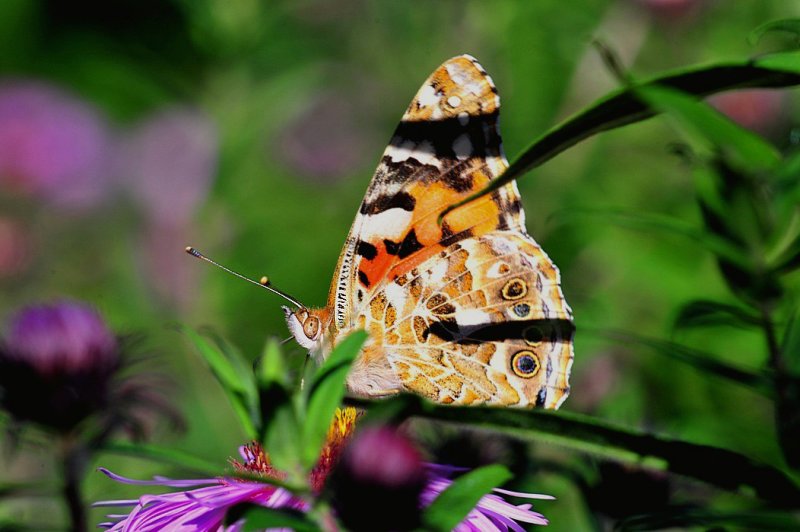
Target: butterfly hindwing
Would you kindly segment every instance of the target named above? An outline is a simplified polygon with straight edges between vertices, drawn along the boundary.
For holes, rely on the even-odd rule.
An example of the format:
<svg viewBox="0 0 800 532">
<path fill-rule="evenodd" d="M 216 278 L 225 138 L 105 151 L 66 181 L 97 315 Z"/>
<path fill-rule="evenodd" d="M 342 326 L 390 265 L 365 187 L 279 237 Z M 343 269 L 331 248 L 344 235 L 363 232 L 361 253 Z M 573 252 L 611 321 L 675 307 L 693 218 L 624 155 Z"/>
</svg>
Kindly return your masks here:
<svg viewBox="0 0 800 532">
<path fill-rule="evenodd" d="M 358 321 L 376 340 L 364 353 L 361 365 L 356 366 L 350 377 L 352 387 L 367 389 L 372 378 L 383 367 L 383 373 L 397 376 L 394 385 L 418 393 L 438 402 L 464 404 L 482 403 L 556 408 L 565 399 L 569 388 L 567 379 L 572 362 L 572 316 L 561 292 L 558 271 L 540 247 L 529 236 L 510 231 L 494 231 L 480 237 L 474 237 L 455 243 L 439 254 L 387 284 L 385 289 L 377 293 Z"/>
</svg>

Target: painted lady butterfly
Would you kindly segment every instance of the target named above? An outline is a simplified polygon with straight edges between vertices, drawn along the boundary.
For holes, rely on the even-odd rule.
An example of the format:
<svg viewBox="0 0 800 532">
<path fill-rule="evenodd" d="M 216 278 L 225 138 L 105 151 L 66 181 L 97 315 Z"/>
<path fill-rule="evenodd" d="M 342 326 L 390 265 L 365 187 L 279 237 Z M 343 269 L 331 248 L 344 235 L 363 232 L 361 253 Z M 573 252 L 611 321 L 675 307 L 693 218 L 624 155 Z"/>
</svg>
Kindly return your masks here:
<svg viewBox="0 0 800 532">
<path fill-rule="evenodd" d="M 574 329 L 571 311 L 562 294 L 558 269 L 526 231 L 518 190 L 513 183 L 451 211 L 439 225 L 436 219 L 445 208 L 484 187 L 507 168 L 498 129 L 499 99 L 494 83 L 475 59 L 466 55 L 447 60 L 426 80 L 403 116 L 372 179 L 338 261 L 326 308 L 285 310 L 288 326 L 296 340 L 318 358 L 324 359 L 339 340 L 355 329 L 364 329 L 371 335 L 347 380 L 350 393 L 368 397 L 387 396 L 407 389 L 441 403 L 559 407 L 569 392 L 568 378 L 573 359 L 572 337 Z"/>
</svg>

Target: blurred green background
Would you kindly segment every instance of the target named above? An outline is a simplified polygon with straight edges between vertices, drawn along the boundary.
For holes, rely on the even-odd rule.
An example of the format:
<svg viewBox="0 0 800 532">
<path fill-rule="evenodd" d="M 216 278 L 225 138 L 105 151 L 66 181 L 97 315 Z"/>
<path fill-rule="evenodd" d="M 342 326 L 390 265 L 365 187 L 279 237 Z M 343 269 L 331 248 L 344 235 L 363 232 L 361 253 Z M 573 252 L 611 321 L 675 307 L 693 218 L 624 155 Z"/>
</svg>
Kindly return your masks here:
<svg viewBox="0 0 800 532">
<path fill-rule="evenodd" d="M 182 250 L 189 243 L 231 268 L 256 278 L 268 273 L 274 284 L 309 305 L 323 305 L 337 256 L 372 172 L 400 116 L 423 80 L 445 59 L 465 52 L 476 56 L 492 76 L 502 96 L 501 126 L 506 154 L 511 158 L 542 132 L 618 86 L 589 43 L 596 37 L 612 48 L 636 78 L 687 65 L 749 56 L 782 44 L 773 38 L 753 48 L 745 39 L 750 30 L 770 19 L 800 15 L 800 5 L 780 0 L 738 2 L 703 0 L 375 1 L 123 0 L 101 6 L 87 1 L 3 0 L 0 8 L 0 168 L 0 319 L 22 305 L 64 297 L 83 299 L 97 306 L 119 333 L 143 333 L 145 351 L 157 354 L 156 365 L 175 379 L 174 402 L 185 412 L 189 429 L 181 435 L 160 426 L 153 441 L 180 448 L 225 466 L 244 438 L 219 387 L 173 326 L 210 326 L 255 358 L 268 336 L 288 337 L 278 299 L 189 258 Z M 601 210 L 664 214 L 698 223 L 691 174 L 669 147 L 680 139 L 665 120 L 655 119 L 585 141 L 519 181 L 530 231 L 561 269 L 565 294 L 574 311 L 577 328 L 571 395 L 563 408 L 701 443 L 725 446 L 768 462 L 779 463 L 769 401 L 747 389 L 703 375 L 635 345 L 610 342 L 597 332 L 621 329 L 660 338 L 676 338 L 744 367 L 760 367 L 764 361 L 762 339 L 754 332 L 708 329 L 675 335 L 670 327 L 678 306 L 690 298 L 729 298 L 711 256 L 690 242 L 663 234 L 631 231 L 610 222 Z M 534 448 L 531 460 L 560 465 L 522 476 L 520 487 L 558 497 L 537 505 L 557 530 L 577 530 L 610 523 L 581 494 L 581 487 L 559 471 L 567 464 L 585 470 L 593 463 L 542 443 Z M 780 146 L 788 145 L 797 116 L 796 93 L 767 91 L 714 99 L 716 106 Z M 39 441 L 8 458 L 0 481 L 25 478 L 46 481 L 55 475 L 48 445 Z M 10 130 L 3 121 L 22 105 L 75 126 L 69 138 L 29 141 L 37 132 Z M 60 501 L 47 497 L 0 506 L 3 517 L 58 525 L 63 511 Z M 163 465 L 103 454 L 95 463 L 136 478 L 179 473 Z M 142 492 L 90 473 L 86 486 L 87 499 L 133 498 Z M 674 500 L 696 497 L 699 485 L 679 482 L 669 487 Z M 288 348 L 302 360 L 302 349 L 291 343 Z M 15 153 L 14 142 L 28 142 Z"/>
</svg>

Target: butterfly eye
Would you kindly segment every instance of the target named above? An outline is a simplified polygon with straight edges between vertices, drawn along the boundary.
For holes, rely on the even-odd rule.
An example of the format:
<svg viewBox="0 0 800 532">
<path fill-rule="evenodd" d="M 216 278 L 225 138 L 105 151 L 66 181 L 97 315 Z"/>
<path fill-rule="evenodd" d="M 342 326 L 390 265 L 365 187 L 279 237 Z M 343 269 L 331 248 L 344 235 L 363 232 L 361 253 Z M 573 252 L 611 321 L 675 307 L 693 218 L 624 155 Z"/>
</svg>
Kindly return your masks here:
<svg viewBox="0 0 800 532">
<path fill-rule="evenodd" d="M 303 331 L 306 336 L 310 339 L 316 339 L 320 329 L 320 320 L 315 316 L 310 316 L 303 322 Z"/>
<path fill-rule="evenodd" d="M 518 352 L 513 355 L 511 362 L 512 369 L 517 376 L 524 378 L 530 378 L 537 374 L 540 367 L 539 359 L 531 350 L 524 350 Z"/>
<path fill-rule="evenodd" d="M 507 282 L 502 289 L 501 296 L 507 300 L 515 300 L 520 299 L 527 294 L 527 284 L 522 279 L 514 278 Z"/>
</svg>

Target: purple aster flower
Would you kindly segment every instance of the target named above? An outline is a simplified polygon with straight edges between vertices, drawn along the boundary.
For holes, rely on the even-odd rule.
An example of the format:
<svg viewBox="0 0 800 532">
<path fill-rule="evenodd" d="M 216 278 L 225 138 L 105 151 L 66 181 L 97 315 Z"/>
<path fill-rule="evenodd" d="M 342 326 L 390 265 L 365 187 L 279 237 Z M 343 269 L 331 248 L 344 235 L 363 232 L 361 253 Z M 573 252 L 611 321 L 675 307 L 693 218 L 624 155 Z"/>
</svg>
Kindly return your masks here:
<svg viewBox="0 0 800 532">
<path fill-rule="evenodd" d="M 185 490 L 158 495 L 145 495 L 136 500 L 107 501 L 95 503 L 96 507 L 133 507 L 129 514 L 109 514 L 110 521 L 99 525 L 114 531 L 135 530 L 143 532 L 188 527 L 197 532 L 237 531 L 241 529 L 242 522 L 226 527 L 222 525 L 227 510 L 240 503 L 249 503 L 271 508 L 307 511 L 311 508 L 309 502 L 269 483 L 231 478 L 188 480 L 175 480 L 157 476 L 153 481 L 139 481 L 125 478 L 101 468 L 104 474 L 117 481 L 129 484 L 181 488 Z M 532 499 L 553 499 L 549 496 L 495 489 L 495 494 L 486 495 L 456 528 L 458 532 L 524 531 L 519 522 L 545 526 L 549 522 L 542 514 L 532 511 L 530 504 L 515 505 L 505 500 L 501 495 Z M 427 473 L 427 481 L 420 500 L 423 507 L 428 505 L 451 484 L 450 469 L 428 463 L 424 468 Z M 386 525 L 394 528 L 395 523 L 387 520 L 392 516 L 379 516 L 369 511 L 374 519 L 387 518 Z M 365 505 L 361 509 L 367 511 L 369 507 Z"/>
<path fill-rule="evenodd" d="M 56 87 L 35 81 L 7 80 L 0 83 L 0 185 L 42 198 L 64 206 L 83 207 L 96 203 L 108 192 L 110 136 L 105 120 L 95 108 Z"/>
<path fill-rule="evenodd" d="M 190 489 L 159 495 L 145 495 L 136 500 L 109 501 L 94 503 L 99 507 L 135 507 L 127 515 L 114 514 L 107 516 L 114 521 L 99 524 L 112 531 L 123 531 L 134 530 L 142 532 L 165 530 L 191 530 L 199 532 L 214 532 L 218 531 L 235 532 L 241 529 L 243 523 L 236 523 L 230 526 L 222 526 L 228 509 L 238 504 L 245 503 L 257 504 L 268 508 L 289 509 L 306 511 L 311 507 L 308 503 L 285 490 L 265 483 L 226 478 L 187 480 L 174 480 L 158 476 L 152 481 L 139 481 L 125 478 L 101 468 L 100 471 L 117 481 L 134 485 L 158 486 Z"/>
<path fill-rule="evenodd" d="M 118 341 L 96 311 L 87 305 L 72 301 L 64 301 L 56 304 L 29 307 L 10 317 L 6 335 L 0 349 L 0 402 L 17 419 L 36 422 L 60 430 L 69 430 L 108 401 L 109 380 L 120 365 Z"/>
<path fill-rule="evenodd" d="M 130 513 L 109 515 L 111 521 L 100 525 L 115 531 L 134 530 L 190 529 L 199 532 L 236 531 L 241 530 L 242 522 L 225 527 L 223 523 L 227 510 L 240 503 L 249 503 L 271 508 L 308 512 L 312 503 L 270 483 L 270 478 L 281 478 L 281 473 L 272 467 L 266 454 L 259 444 L 255 443 L 240 448 L 243 462 L 233 461 L 237 470 L 263 475 L 264 481 L 246 480 L 228 477 L 196 480 L 174 480 L 158 476 L 152 481 L 137 481 L 121 477 L 101 468 L 101 472 L 115 480 L 131 484 L 180 488 L 185 490 L 159 495 L 145 495 L 136 500 L 96 502 L 95 506 L 112 507 L 133 507 Z M 310 476 L 313 492 L 318 493 L 318 485 L 329 473 L 332 479 L 326 490 L 371 488 L 387 496 L 402 494 L 403 489 L 412 492 L 411 507 L 405 507 L 405 501 L 389 500 L 403 506 L 402 511 L 416 515 L 452 483 L 451 476 L 459 469 L 420 462 L 418 452 L 407 442 L 400 443 L 401 437 L 390 429 L 369 429 L 359 436 L 342 452 L 340 448 L 353 429 L 355 417 L 354 408 L 338 411 L 319 461 Z M 507 502 L 501 495 L 533 499 L 553 499 L 549 496 L 521 493 L 496 489 L 494 494 L 485 495 L 455 530 L 462 531 L 524 531 L 519 523 L 544 525 L 548 523 L 542 514 L 532 511 L 530 504 L 516 505 Z M 400 509 L 390 508 L 376 496 L 360 500 L 360 510 L 371 517 L 372 523 L 370 530 L 380 530 L 382 522 L 390 529 L 399 530 L 403 523 L 395 520 Z M 342 498 L 335 492 L 332 497 L 337 515 L 348 529 L 361 524 L 342 511 Z M 338 460 L 343 465 L 330 474 L 332 462 Z M 364 463 L 356 463 L 363 454 Z M 348 478 L 343 484 L 340 475 Z"/>
</svg>

